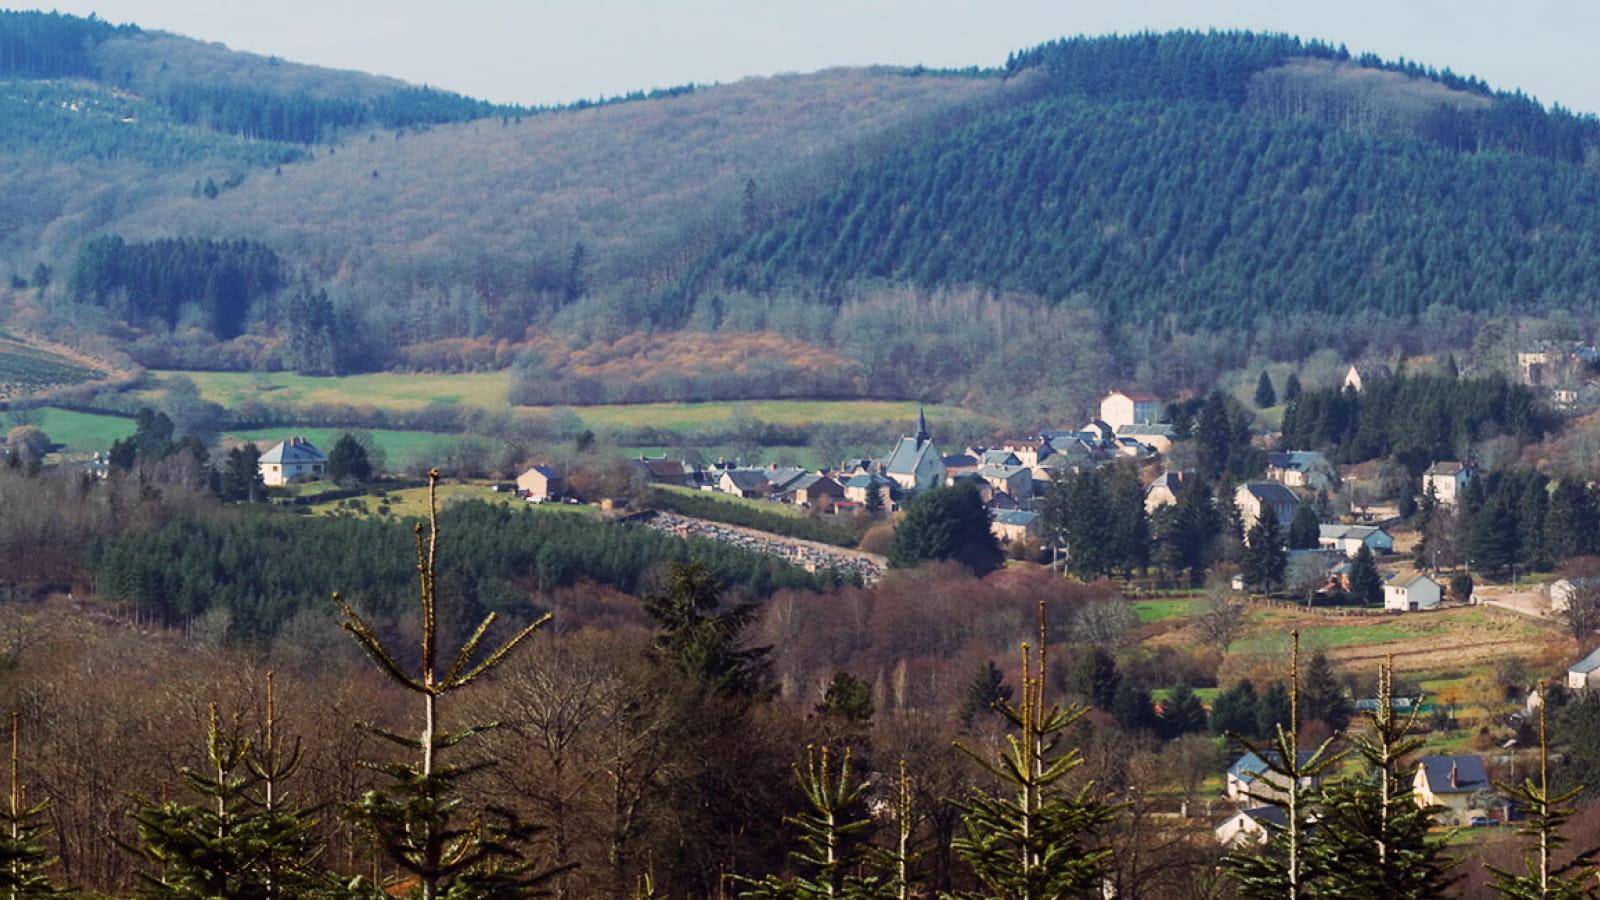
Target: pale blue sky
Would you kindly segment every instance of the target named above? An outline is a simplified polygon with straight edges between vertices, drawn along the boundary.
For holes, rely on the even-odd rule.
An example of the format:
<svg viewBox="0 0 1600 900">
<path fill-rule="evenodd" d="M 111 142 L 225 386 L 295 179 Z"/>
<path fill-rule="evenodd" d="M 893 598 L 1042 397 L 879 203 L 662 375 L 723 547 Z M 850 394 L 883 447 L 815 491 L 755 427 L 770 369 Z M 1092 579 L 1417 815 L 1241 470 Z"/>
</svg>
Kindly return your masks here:
<svg viewBox="0 0 1600 900">
<path fill-rule="evenodd" d="M 743 77 L 872 63 L 953 67 L 1000 65 L 1008 52 L 1061 36 L 1182 28 L 1280 31 L 1453 70 L 1583 112 L 1600 112 L 1600 3 L 1595 0 L 1018 0 L 783 0 L 431 0 L 72 0 L 52 5 L 59 10 L 178 33 L 288 60 L 389 75 L 500 102 L 556 103 L 692 82 L 735 81 Z"/>
</svg>

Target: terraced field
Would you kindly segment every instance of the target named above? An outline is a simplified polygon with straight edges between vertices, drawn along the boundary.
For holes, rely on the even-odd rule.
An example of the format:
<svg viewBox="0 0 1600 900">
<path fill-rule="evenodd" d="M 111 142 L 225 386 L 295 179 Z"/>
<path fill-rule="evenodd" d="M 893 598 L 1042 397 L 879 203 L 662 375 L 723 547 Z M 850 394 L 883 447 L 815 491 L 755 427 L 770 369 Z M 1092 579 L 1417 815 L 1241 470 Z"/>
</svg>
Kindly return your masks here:
<svg viewBox="0 0 1600 900">
<path fill-rule="evenodd" d="M 84 365 L 67 357 L 22 340 L 4 332 L 0 332 L 0 401 L 16 399 L 52 389 L 106 377 L 106 372 Z"/>
</svg>

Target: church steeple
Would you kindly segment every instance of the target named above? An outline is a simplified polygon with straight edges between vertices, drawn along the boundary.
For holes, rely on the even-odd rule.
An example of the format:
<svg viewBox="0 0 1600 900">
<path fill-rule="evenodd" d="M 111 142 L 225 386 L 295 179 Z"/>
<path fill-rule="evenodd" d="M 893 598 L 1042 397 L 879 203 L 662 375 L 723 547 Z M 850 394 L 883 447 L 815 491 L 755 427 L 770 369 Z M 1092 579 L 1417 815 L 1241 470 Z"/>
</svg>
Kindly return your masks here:
<svg viewBox="0 0 1600 900">
<path fill-rule="evenodd" d="M 930 436 L 923 407 L 919 403 L 919 412 L 918 427 L 915 438 L 919 446 L 924 443 L 930 440 Z"/>
</svg>

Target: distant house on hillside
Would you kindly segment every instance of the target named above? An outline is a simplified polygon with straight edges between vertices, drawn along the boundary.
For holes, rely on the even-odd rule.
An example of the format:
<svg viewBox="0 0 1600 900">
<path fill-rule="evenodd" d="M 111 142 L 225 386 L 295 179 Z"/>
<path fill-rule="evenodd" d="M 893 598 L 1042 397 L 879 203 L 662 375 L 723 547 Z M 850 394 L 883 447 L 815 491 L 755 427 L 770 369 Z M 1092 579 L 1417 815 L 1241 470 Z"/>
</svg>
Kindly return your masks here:
<svg viewBox="0 0 1600 900">
<path fill-rule="evenodd" d="M 1111 427 L 1114 436 L 1116 428 L 1125 425 L 1149 425 L 1160 421 L 1162 410 L 1162 401 L 1158 395 L 1145 391 L 1117 391 L 1109 394 L 1101 401 L 1099 419 Z"/>
<path fill-rule="evenodd" d="M 1423 494 L 1432 492 L 1436 501 L 1444 505 L 1453 505 L 1457 503 L 1474 475 L 1472 467 L 1461 462 L 1449 461 L 1442 461 L 1435 463 L 1426 470 L 1423 477 Z"/>
<path fill-rule="evenodd" d="M 1374 554 L 1379 555 L 1393 552 L 1394 539 L 1380 527 L 1374 526 L 1331 524 L 1319 525 L 1319 546 L 1344 552 L 1348 556 L 1353 558 L 1364 544 Z"/>
<path fill-rule="evenodd" d="M 1313 451 L 1292 451 L 1267 453 L 1267 478 L 1285 485 L 1315 491 L 1332 488 L 1337 481 L 1337 472 L 1323 454 Z"/>
<path fill-rule="evenodd" d="M 1145 494 L 1145 509 L 1148 514 L 1163 506 L 1176 503 L 1178 494 L 1186 477 L 1192 477 L 1192 473 L 1187 473 L 1180 471 L 1168 471 L 1160 474 L 1147 488 Z"/>
<path fill-rule="evenodd" d="M 1236 489 L 1234 500 L 1240 512 L 1243 526 L 1247 530 L 1255 525 L 1261 514 L 1262 509 L 1268 506 L 1273 508 L 1280 527 L 1286 532 L 1300 505 L 1299 498 L 1290 490 L 1280 483 L 1268 481 L 1243 483 Z"/>
<path fill-rule="evenodd" d="M 1349 389 L 1359 393 L 1363 391 L 1366 385 L 1376 380 L 1392 377 L 1392 373 L 1388 366 L 1381 364 L 1354 364 L 1349 367 L 1342 385 L 1343 389 Z"/>
<path fill-rule="evenodd" d="M 1600 649 L 1599 648 L 1567 669 L 1567 686 L 1570 691 L 1585 691 L 1600 684 Z"/>
<path fill-rule="evenodd" d="M 1286 828 L 1288 823 L 1287 815 L 1283 807 L 1268 805 L 1242 809 L 1217 826 L 1214 831 L 1219 843 L 1226 847 L 1241 847 L 1251 844 L 1266 844 L 1270 838 L 1273 830 Z"/>
<path fill-rule="evenodd" d="M 551 467 L 542 465 L 535 465 L 520 474 L 516 481 L 518 491 L 529 499 L 540 501 L 560 498 L 565 493 L 564 480 L 558 471 Z"/>
<path fill-rule="evenodd" d="M 303 437 L 290 437 L 270 449 L 259 458 L 259 469 L 263 482 L 269 486 L 279 486 L 298 481 L 314 481 L 324 478 L 329 457 Z"/>
<path fill-rule="evenodd" d="M 651 483 L 691 487 L 696 483 L 693 469 L 685 465 L 682 461 L 659 457 L 649 457 L 641 456 L 631 461 L 645 480 Z"/>
<path fill-rule="evenodd" d="M 1040 514 L 1036 512 L 1020 510 L 1000 510 L 992 513 L 991 530 L 998 540 L 1005 543 L 1039 537 L 1041 533 Z"/>
</svg>

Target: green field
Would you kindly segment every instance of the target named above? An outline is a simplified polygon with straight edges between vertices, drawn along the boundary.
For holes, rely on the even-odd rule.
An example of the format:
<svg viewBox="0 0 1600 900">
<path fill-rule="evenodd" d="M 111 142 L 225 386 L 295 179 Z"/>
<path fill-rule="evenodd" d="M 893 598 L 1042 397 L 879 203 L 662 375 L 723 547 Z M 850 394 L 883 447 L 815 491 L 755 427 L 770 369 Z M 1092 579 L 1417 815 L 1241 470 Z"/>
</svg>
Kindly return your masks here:
<svg viewBox="0 0 1600 900">
<path fill-rule="evenodd" d="M 166 379 L 182 375 L 195 383 L 204 398 L 230 408 L 249 402 L 285 405 L 336 404 L 412 411 L 436 403 L 471 405 L 493 410 L 507 410 L 508 372 L 452 374 L 377 373 L 336 377 L 316 377 L 283 373 L 213 372 L 152 370 L 153 387 L 142 393 L 154 401 Z M 773 400 L 566 407 L 518 407 L 540 415 L 571 409 L 587 427 L 598 430 L 649 427 L 675 431 L 689 431 L 727 425 L 730 420 L 748 417 L 772 424 L 796 426 L 823 423 L 915 422 L 920 405 L 909 401 L 852 400 L 829 401 Z M 970 421 L 978 417 L 956 407 L 928 406 L 925 411 L 936 422 Z"/>
<path fill-rule="evenodd" d="M 470 436 L 429 432 L 374 429 L 312 428 L 269 428 L 224 433 L 224 440 L 256 442 L 264 450 L 289 436 L 302 436 L 327 453 L 341 435 L 348 431 L 357 430 L 365 431 L 384 452 L 385 466 L 390 470 L 400 470 L 412 461 L 426 461 L 426 457 L 460 441 L 471 439 Z"/>
<path fill-rule="evenodd" d="M 55 443 L 62 445 L 67 453 L 89 454 L 107 451 L 113 441 L 130 436 L 135 432 L 135 423 L 131 418 L 85 413 L 55 408 L 43 408 L 32 412 L 38 417 L 37 423 Z"/>
<path fill-rule="evenodd" d="M 1133 604 L 1138 614 L 1140 623 L 1158 622 L 1188 617 L 1192 615 L 1195 601 L 1188 599 L 1174 599 L 1170 600 L 1141 600 Z"/>
</svg>

